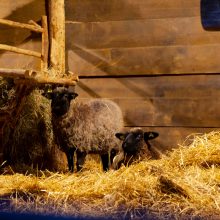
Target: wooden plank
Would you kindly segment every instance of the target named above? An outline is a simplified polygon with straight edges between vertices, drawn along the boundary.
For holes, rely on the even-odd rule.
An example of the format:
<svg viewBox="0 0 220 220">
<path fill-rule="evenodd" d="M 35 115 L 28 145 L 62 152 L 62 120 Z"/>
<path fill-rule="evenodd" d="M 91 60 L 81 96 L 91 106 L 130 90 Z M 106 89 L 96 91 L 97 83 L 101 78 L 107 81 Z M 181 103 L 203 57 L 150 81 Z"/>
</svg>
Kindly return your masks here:
<svg viewBox="0 0 220 220">
<path fill-rule="evenodd" d="M 29 31 L 24 29 L 19 31 L 18 30 L 14 28 L 10 28 L 4 29 L 2 25 L 0 25 L 0 43 L 3 44 L 13 45 L 12 46 L 20 45 L 26 41 L 26 39 L 30 36 L 30 32 Z M 33 45 L 36 42 L 32 42 Z M 35 40 L 37 41 L 36 38 Z"/>
<path fill-rule="evenodd" d="M 219 75 L 187 75 L 185 76 L 172 76 L 150 77 L 138 77 L 116 78 L 97 78 L 81 79 L 78 83 L 76 88 L 76 92 L 79 93 L 81 98 L 107 98 L 112 99 L 116 97 L 119 98 L 130 98 L 135 99 L 156 97 L 157 98 L 161 97 L 172 98 L 186 98 L 190 97 L 211 98 L 220 97 L 220 92 L 219 87 L 220 83 L 220 79 Z"/>
<path fill-rule="evenodd" d="M 129 99 L 112 99 L 120 105 L 124 113 L 126 122 L 126 126 L 169 126 L 202 127 L 220 127 L 220 117 L 219 113 L 220 109 L 220 98 L 196 98 L 182 99 L 160 98 L 152 98 L 148 99 L 135 99 L 137 100 Z"/>
<path fill-rule="evenodd" d="M 214 44 L 218 44 L 220 41 L 220 32 L 207 32 L 202 27 L 200 17 L 186 17 L 184 18 L 150 19 L 141 20 L 125 21 L 95 22 L 85 23 L 70 23 L 66 25 L 67 39 L 67 48 L 72 49 L 80 48 L 95 49 L 103 48 L 138 47 L 163 46 L 174 45 L 191 45 Z"/>
<path fill-rule="evenodd" d="M 70 86 L 74 86 L 78 80 L 78 76 L 76 75 L 69 75 L 69 76 L 65 78 L 57 77 L 50 77 L 50 75 L 49 71 L 45 71 L 44 73 L 33 70 L 15 69 L 8 69 L 0 68 L 0 76 L 6 77 L 10 77 L 15 78 L 15 82 L 25 84 L 31 85 L 30 84 L 34 85 L 43 84 L 54 84 Z"/>
<path fill-rule="evenodd" d="M 186 99 L 180 98 L 179 99 L 173 98 L 155 98 L 150 98 L 136 99 L 126 98 L 116 98 L 111 100 L 115 101 L 121 108 L 124 116 L 125 122 L 125 126 L 149 126 L 178 127 L 205 127 L 220 128 L 220 117 L 219 113 L 220 109 L 220 98 L 190 98 Z"/>
<path fill-rule="evenodd" d="M 220 109 L 220 97 L 219 86 L 220 81 L 219 76 L 186 76 L 147 77 L 135 78 L 97 79 L 84 79 L 79 82 L 76 90 L 80 95 L 80 100 L 86 100 L 92 97 L 105 98 L 111 99 L 118 103 L 123 112 L 126 123 L 125 126 L 159 126 L 210 127 L 220 127 L 220 117 L 219 113 Z"/>
<path fill-rule="evenodd" d="M 70 0 L 66 0 L 66 20 L 79 21 L 86 21 L 84 22 L 93 21 L 99 21 L 122 20 L 130 20 L 150 18 L 176 17 L 200 16 L 200 0 L 156 0 L 158 1 L 152 0 L 114 0 L 108 1 L 98 0 L 94 1 L 90 0 L 76 0 L 74 1 Z"/>
<path fill-rule="evenodd" d="M 193 140 L 195 135 L 203 135 L 205 134 L 213 131 L 218 132 L 220 131 L 220 128 L 194 128 L 174 127 L 143 127 L 141 128 L 145 131 L 156 131 L 159 133 L 159 137 L 151 141 L 152 147 L 156 147 L 164 153 L 167 152 L 171 151 L 176 148 L 177 148 L 181 145 L 184 146 L 188 146 Z M 124 130 L 128 130 L 131 128 L 129 127 L 128 127 Z"/>
<path fill-rule="evenodd" d="M 44 15 L 45 15 L 45 0 L 39 0 L 35 1 L 31 0 L 21 0 L 17 1 L 11 0 L 1 0 L 0 3 L 0 18 L 5 18 L 7 19 L 25 23 L 29 21 L 27 20 L 32 20 L 36 21 L 40 20 L 41 16 Z"/>
<path fill-rule="evenodd" d="M 123 75 L 148 75 L 165 74 L 206 73 L 220 73 L 220 54 L 215 51 L 220 51 L 220 44 L 212 45 L 188 46 L 167 46 L 151 47 L 129 48 L 118 48 L 98 50 L 79 49 L 69 52 L 68 60 L 69 68 L 80 76 L 102 76 L 106 75 L 110 76 Z"/>
<path fill-rule="evenodd" d="M 20 69 L 32 68 L 40 71 L 40 59 L 36 59 L 35 57 L 27 56 L 25 56 L 21 54 L 17 54 L 9 52 L 5 52 L 5 53 L 1 55 L 0 62 L 1 69 L 2 68 L 22 68 Z M 11 62 L 13 59 L 13 63 Z"/>
</svg>

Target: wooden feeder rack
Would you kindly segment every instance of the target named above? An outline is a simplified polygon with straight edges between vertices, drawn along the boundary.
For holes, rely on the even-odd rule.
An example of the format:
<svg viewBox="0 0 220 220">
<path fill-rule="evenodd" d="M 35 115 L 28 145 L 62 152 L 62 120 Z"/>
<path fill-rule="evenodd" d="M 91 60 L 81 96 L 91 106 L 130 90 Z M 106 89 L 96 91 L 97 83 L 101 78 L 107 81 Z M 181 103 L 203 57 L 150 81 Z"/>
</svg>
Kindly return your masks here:
<svg viewBox="0 0 220 220">
<path fill-rule="evenodd" d="M 10 134 L 9 143 L 4 144 L 4 149 L 7 149 L 10 145 L 10 140 L 13 136 L 13 131 L 17 123 L 19 116 L 28 94 L 35 88 L 63 86 L 67 87 L 71 86 L 75 86 L 78 80 L 78 76 L 65 69 L 65 17 L 64 0 L 48 0 L 49 14 L 49 26 L 47 16 L 42 16 L 41 21 L 41 26 L 32 20 L 27 24 L 4 19 L 0 19 L 0 24 L 1 24 L 17 28 L 27 29 L 31 31 L 41 33 L 41 39 L 42 43 L 41 48 L 41 52 L 34 51 L 20 48 L 3 44 L 0 44 L 0 50 L 8 51 L 33 57 L 40 58 L 41 62 L 41 66 L 40 71 L 29 69 L 10 69 L 0 68 L 0 76 L 14 78 L 16 98 L 9 103 L 8 102 L 9 109 L 5 110 L 0 109 L 0 149 L 3 144 L 4 128 L 6 124 L 13 129 Z M 0 159 L 1 157 L 1 151 L 0 153 Z"/>
<path fill-rule="evenodd" d="M 0 76 L 7 77 L 11 77 L 16 79 L 16 82 L 33 86 L 39 86 L 43 84 L 53 84 L 69 86 L 74 86 L 78 80 L 78 76 L 74 75 L 69 72 L 70 74 L 64 78 L 65 77 L 53 77 L 49 76 L 48 66 L 48 62 L 49 42 L 48 33 L 47 16 L 42 16 L 42 27 L 34 22 L 30 21 L 31 24 L 27 24 L 8 20 L 4 19 L 0 19 L 0 24 L 6 25 L 14 27 L 27 29 L 32 31 L 37 32 L 42 34 L 42 46 L 41 53 L 34 51 L 20 48 L 3 44 L 0 44 L 0 50 L 3 50 L 17 53 L 35 57 L 41 59 L 41 70 L 39 71 L 34 70 L 16 69 L 10 69 L 0 68 Z M 59 73 L 62 74 L 64 73 Z"/>
</svg>

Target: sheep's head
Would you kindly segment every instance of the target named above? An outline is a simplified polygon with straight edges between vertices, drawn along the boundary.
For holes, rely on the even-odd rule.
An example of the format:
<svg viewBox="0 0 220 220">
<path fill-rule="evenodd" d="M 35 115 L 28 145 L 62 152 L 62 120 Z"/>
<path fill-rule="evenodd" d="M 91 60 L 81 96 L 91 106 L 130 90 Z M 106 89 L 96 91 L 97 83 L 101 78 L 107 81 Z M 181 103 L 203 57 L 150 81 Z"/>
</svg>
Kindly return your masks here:
<svg viewBox="0 0 220 220">
<path fill-rule="evenodd" d="M 143 147 L 143 143 L 145 142 L 147 144 L 149 151 L 151 146 L 150 145 L 149 140 L 156 138 L 159 134 L 156 132 L 151 132 L 153 131 L 148 132 L 144 132 L 141 128 L 133 128 L 135 129 L 131 129 L 129 132 L 121 133 L 116 133 L 115 136 L 119 139 L 123 141 L 122 144 L 122 149 L 123 149 L 125 153 L 129 154 L 133 154 L 131 155 L 138 153 L 141 148 Z"/>
<path fill-rule="evenodd" d="M 61 116 L 68 112 L 70 105 L 71 100 L 76 98 L 78 95 L 78 94 L 65 88 L 60 89 L 56 88 L 51 92 L 43 92 L 45 93 L 41 94 L 47 98 L 52 100 L 51 105 L 52 113 L 53 113 L 57 116 Z"/>
</svg>

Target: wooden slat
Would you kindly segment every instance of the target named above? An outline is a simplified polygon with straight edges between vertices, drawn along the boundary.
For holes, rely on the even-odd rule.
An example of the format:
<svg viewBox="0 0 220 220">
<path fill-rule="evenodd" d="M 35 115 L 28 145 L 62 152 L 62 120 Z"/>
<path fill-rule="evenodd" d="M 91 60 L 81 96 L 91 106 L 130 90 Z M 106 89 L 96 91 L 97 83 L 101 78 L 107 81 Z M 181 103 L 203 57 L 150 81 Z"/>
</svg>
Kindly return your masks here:
<svg viewBox="0 0 220 220">
<path fill-rule="evenodd" d="M 40 32 L 43 32 L 43 29 L 40 27 L 33 25 L 22 23 L 17 22 L 5 19 L 1 19 L 0 17 L 0 24 L 1 24 L 17 28 L 27 29 L 33 31 L 42 33 Z"/>
<path fill-rule="evenodd" d="M 24 49 L 20 48 L 7 45 L 1 44 L 0 45 L 0 50 L 9 51 L 21 54 L 32 56 L 36 57 L 41 58 L 42 54 L 41 56 L 41 53 L 34 51 Z"/>
<path fill-rule="evenodd" d="M 76 90 L 80 94 L 79 99 L 86 100 L 92 97 L 107 98 L 111 99 L 118 103 L 122 110 L 126 121 L 125 126 L 152 126 L 201 127 L 220 127 L 220 117 L 219 113 L 220 109 L 220 93 L 218 87 L 220 81 L 219 76 L 182 76 L 180 77 L 169 76 L 165 77 L 148 77 L 124 79 L 123 78 L 113 79 L 86 79 L 80 81 Z"/>
<path fill-rule="evenodd" d="M 220 117 L 219 113 L 220 109 L 220 98 L 198 98 L 180 99 L 158 98 L 152 98 L 148 99 L 112 99 L 117 102 L 122 109 L 125 119 L 125 126 L 163 126 L 196 127 L 220 127 Z"/>
<path fill-rule="evenodd" d="M 220 75 L 199 75 L 191 76 L 185 75 L 187 76 L 172 76 L 150 77 L 140 77 L 118 78 L 102 78 L 80 79 L 77 85 L 76 90 L 79 94 L 81 98 L 108 98 L 112 99 L 117 97 L 118 98 L 130 98 L 132 99 L 149 98 L 153 97 L 158 98 L 162 97 L 171 98 L 190 98 L 188 97 L 211 98 L 220 97 L 220 91 L 219 87 L 220 83 Z"/>
<path fill-rule="evenodd" d="M 139 75 L 170 74 L 199 73 L 220 73 L 220 54 L 216 51 L 220 51 L 220 44 L 215 45 L 189 46 L 167 46 L 154 47 L 132 48 L 120 48 L 100 50 L 92 50 L 82 49 L 69 52 L 68 63 L 69 61 L 69 67 L 73 72 L 77 72 L 79 76 L 95 76 L 108 75 L 112 76 L 117 75 Z"/>
<path fill-rule="evenodd" d="M 70 49 L 80 48 L 97 49 L 101 48 L 140 47 L 179 45 L 192 45 L 215 44 L 220 42 L 220 32 L 207 32 L 202 27 L 200 17 L 193 17 L 165 19 L 151 19 L 128 21 L 103 22 L 81 23 L 70 23 L 66 25 L 67 37 L 67 47 Z"/>
<path fill-rule="evenodd" d="M 94 1 L 90 0 L 76 0 L 74 1 L 70 0 L 65 1 L 66 7 L 66 20 L 79 21 L 98 21 L 121 20 L 129 20 L 151 18 L 176 17 L 194 16 L 198 16 L 200 13 L 200 1 L 198 0 L 143 0 L 114 0 L 108 1 L 98 0 Z"/>
</svg>

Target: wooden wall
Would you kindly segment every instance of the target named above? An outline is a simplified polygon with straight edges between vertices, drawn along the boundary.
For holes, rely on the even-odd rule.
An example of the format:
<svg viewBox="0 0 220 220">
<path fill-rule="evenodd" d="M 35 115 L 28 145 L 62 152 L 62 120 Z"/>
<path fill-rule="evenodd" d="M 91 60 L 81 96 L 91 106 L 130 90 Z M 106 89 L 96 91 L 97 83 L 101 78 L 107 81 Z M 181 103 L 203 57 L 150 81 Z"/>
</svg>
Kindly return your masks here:
<svg viewBox="0 0 220 220">
<path fill-rule="evenodd" d="M 44 0 L 17 0 L 19 1 L 11 0 L 0 0 L 0 18 L 8 19 L 14 21 L 26 23 L 30 20 L 36 21 L 37 22 L 41 20 L 41 16 L 45 14 L 45 4 Z M 23 29 L 15 28 L 3 25 L 0 25 L 0 44 L 7 44 L 12 46 L 16 46 L 20 48 L 33 50 L 41 52 L 41 35 L 39 34 L 33 33 L 27 30 Z M 40 59 L 28 56 L 4 51 L 0 51 L 0 67 L 3 68 L 31 68 L 40 69 Z"/>
<path fill-rule="evenodd" d="M 81 99 L 97 98 L 108 98 L 117 102 L 123 110 L 126 127 L 140 126 L 147 130 L 155 130 L 160 132 L 159 138 L 154 143 L 163 148 L 169 148 L 176 147 L 184 141 L 190 133 L 201 133 L 220 129 L 220 101 L 219 94 L 220 78 L 218 74 L 220 70 L 220 32 L 207 32 L 201 27 L 200 12 L 200 0 L 111 0 L 107 1 L 99 0 L 94 1 L 90 0 L 66 0 L 66 9 L 67 55 L 69 68 L 79 74 L 81 79 L 77 87 Z"/>
<path fill-rule="evenodd" d="M 79 99 L 102 98 L 108 98 L 114 100 L 119 104 L 123 111 L 126 127 L 140 126 L 147 130 L 156 130 L 160 132 L 160 136 L 154 143 L 163 148 L 175 147 L 184 141 L 187 135 L 194 133 L 208 132 L 214 130 L 218 130 L 220 126 L 220 102 L 219 98 L 220 72 L 220 32 L 209 32 L 202 29 L 200 18 L 200 0 L 110 0 L 106 1 L 100 0 L 66 0 L 66 56 L 68 68 L 80 75 L 80 81 L 76 89 L 79 94 Z M 41 15 L 45 13 L 45 0 L 0 0 L 0 17 L 13 20 L 26 22 L 31 19 L 36 21 L 40 20 Z M 23 48 L 40 50 L 40 37 L 28 31 L 8 28 L 0 25 L 0 43 L 8 43 L 12 45 L 18 45 Z M 39 59 L 0 51 L 0 67 L 21 68 L 33 67 L 39 70 L 40 64 Z"/>
</svg>

